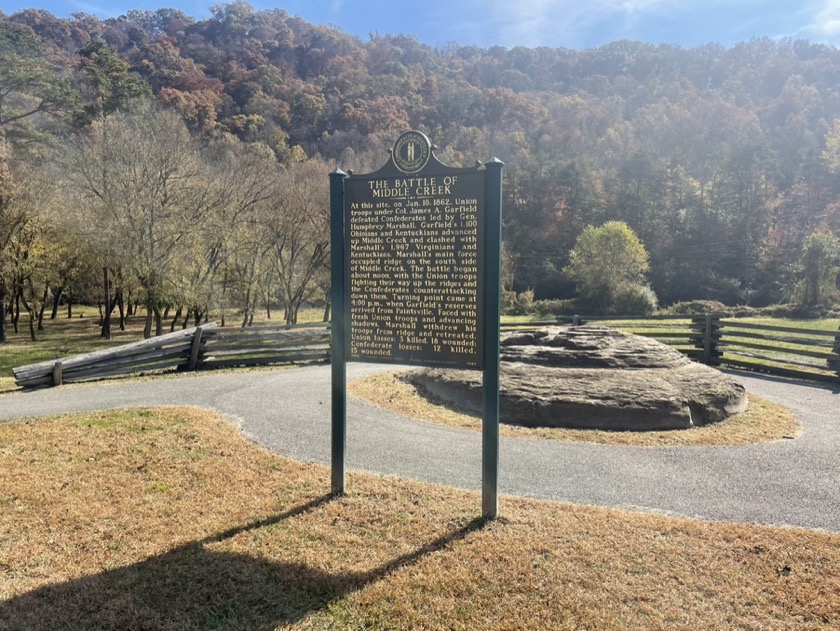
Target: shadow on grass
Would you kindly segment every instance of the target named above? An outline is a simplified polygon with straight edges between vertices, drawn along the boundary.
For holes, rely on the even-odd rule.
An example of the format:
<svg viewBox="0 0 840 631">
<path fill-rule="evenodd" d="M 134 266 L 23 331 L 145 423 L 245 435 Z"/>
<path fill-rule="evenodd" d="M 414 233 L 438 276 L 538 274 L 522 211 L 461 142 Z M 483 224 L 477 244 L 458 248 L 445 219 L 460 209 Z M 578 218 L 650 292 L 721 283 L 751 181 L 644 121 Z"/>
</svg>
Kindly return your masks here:
<svg viewBox="0 0 840 631">
<path fill-rule="evenodd" d="M 213 551 L 204 547 L 243 533 L 273 525 L 318 508 L 334 498 L 326 495 L 283 513 L 186 544 L 166 553 L 138 563 L 61 584 L 44 587 L 0 603 L 0 631 L 68 631 L 102 629 L 150 630 L 231 629 L 267 630 L 299 620 L 308 614 L 323 609 L 332 601 L 384 578 L 401 567 L 408 566 L 483 527 L 487 520 L 478 518 L 424 545 L 412 552 L 395 558 L 369 572 L 327 573 L 302 563 L 277 563 L 245 555 Z"/>
</svg>

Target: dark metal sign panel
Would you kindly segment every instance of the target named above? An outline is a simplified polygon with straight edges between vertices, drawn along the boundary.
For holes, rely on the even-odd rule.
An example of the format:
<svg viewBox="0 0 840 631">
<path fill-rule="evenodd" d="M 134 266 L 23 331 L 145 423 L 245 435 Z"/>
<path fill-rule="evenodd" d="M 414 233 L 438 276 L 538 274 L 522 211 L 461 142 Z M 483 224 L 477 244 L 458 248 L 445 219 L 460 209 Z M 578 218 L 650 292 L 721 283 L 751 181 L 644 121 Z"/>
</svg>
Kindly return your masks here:
<svg viewBox="0 0 840 631">
<path fill-rule="evenodd" d="M 397 138 L 390 161 L 382 170 L 366 175 L 351 175 L 345 179 L 345 321 L 349 324 L 346 342 L 348 360 L 479 369 L 483 367 L 482 318 L 483 311 L 485 170 L 448 168 L 435 159 L 428 139 L 421 132 L 408 132 Z"/>
</svg>

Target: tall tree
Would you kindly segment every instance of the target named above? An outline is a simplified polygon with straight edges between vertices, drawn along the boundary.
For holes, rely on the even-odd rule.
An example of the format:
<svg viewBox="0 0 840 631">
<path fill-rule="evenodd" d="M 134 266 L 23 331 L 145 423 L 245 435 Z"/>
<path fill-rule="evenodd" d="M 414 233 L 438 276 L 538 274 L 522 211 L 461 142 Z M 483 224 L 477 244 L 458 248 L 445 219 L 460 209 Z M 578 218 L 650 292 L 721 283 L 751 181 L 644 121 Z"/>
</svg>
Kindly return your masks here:
<svg viewBox="0 0 840 631">
<path fill-rule="evenodd" d="M 629 226 L 625 222 L 611 221 L 599 227 L 587 226 L 578 238 L 570 254 L 569 263 L 563 270 L 563 274 L 570 279 L 576 281 L 580 287 L 580 301 L 583 306 L 601 312 L 611 309 L 620 291 L 629 287 L 643 287 L 645 276 L 649 268 L 648 255 L 643 245 Z"/>
<path fill-rule="evenodd" d="M 38 38 L 29 27 L 0 19 L 0 129 L 41 113 L 53 114 L 63 112 L 72 101 L 72 92 L 66 79 L 61 76 L 57 67 L 50 59 L 43 41 Z"/>
<path fill-rule="evenodd" d="M 329 210 L 327 179 L 328 167 L 324 162 L 311 160 L 302 164 L 289 165 L 279 174 L 277 194 L 273 201 L 271 212 L 265 219 L 269 258 L 275 271 L 286 321 L 289 325 L 296 323 L 300 307 L 318 291 L 318 274 L 329 264 Z"/>
<path fill-rule="evenodd" d="M 838 294 L 838 287 L 837 283 L 840 272 L 840 240 L 828 230 L 823 229 L 814 231 L 806 238 L 800 260 L 800 274 L 799 301 L 806 306 L 819 306 L 827 303 Z"/>
<path fill-rule="evenodd" d="M 158 336 L 162 331 L 161 311 L 166 301 L 178 288 L 180 258 L 192 250 L 192 243 L 219 204 L 219 197 L 205 165 L 182 120 L 175 113 L 161 110 L 148 102 L 135 113 L 118 113 L 94 124 L 75 139 L 64 164 L 69 192 L 77 197 L 77 225 L 112 263 L 108 264 L 132 272 L 142 288 L 147 314 L 145 335 L 150 336 L 153 316 Z"/>
<path fill-rule="evenodd" d="M 14 180 L 10 162 L 11 152 L 3 136 L 0 132 L 0 343 L 4 343 L 6 339 L 6 300 L 8 289 L 10 264 L 9 266 L 10 247 L 14 237 L 25 221 L 25 216 L 17 205 L 17 186 Z"/>
<path fill-rule="evenodd" d="M 116 52 L 102 40 L 96 39 L 91 41 L 79 51 L 80 58 L 78 68 L 82 85 L 82 95 L 88 101 L 75 115 L 77 125 L 86 125 L 97 119 L 127 107 L 132 100 L 151 93 L 149 85 L 138 76 L 130 71 L 129 64 L 118 56 Z"/>
</svg>

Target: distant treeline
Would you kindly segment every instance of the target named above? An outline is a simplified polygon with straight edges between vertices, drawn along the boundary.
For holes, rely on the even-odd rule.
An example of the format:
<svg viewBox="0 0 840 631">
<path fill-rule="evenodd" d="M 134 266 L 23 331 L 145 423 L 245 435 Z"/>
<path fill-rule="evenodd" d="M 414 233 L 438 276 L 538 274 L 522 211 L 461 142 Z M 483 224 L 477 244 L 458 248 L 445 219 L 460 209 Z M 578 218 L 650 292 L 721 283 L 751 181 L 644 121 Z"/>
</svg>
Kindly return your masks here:
<svg viewBox="0 0 840 631">
<path fill-rule="evenodd" d="M 474 47 L 450 43 L 435 49 L 408 35 L 373 35 L 365 42 L 336 28 L 311 24 L 280 9 L 257 11 L 243 1 L 214 7 L 210 18 L 198 21 L 177 10 L 135 11 L 104 21 L 82 13 L 60 20 L 44 10 L 30 9 L 0 17 L 0 124 L 11 159 L 37 166 L 52 159 L 66 143 L 139 100 L 152 99 L 181 116 L 193 139 L 202 145 L 245 143 L 286 166 L 314 159 L 362 172 L 382 165 L 397 133 L 412 128 L 424 130 L 441 149 L 442 160 L 457 166 L 496 156 L 506 162 L 505 239 L 510 289 L 533 289 L 537 299 L 569 298 L 577 288 L 561 271 L 568 263 L 568 253 L 585 227 L 623 220 L 635 231 L 650 256 L 649 282 L 663 304 L 692 299 L 717 299 L 729 304 L 764 305 L 794 299 L 804 273 L 803 246 L 811 234 L 840 234 L 840 50 L 804 41 L 756 39 L 728 48 L 713 44 L 691 49 L 621 40 L 595 49 Z"/>
</svg>

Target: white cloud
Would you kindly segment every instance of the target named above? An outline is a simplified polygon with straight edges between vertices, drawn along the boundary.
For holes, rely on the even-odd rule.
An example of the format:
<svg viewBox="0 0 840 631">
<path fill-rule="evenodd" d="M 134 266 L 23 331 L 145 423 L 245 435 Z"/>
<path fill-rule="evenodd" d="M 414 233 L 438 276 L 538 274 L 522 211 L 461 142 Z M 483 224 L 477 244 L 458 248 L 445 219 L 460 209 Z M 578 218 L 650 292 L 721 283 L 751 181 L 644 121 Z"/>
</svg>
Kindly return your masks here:
<svg viewBox="0 0 840 631">
<path fill-rule="evenodd" d="M 692 29 L 691 15 L 702 12 L 708 15 L 728 7 L 742 7 L 754 5 L 757 13 L 767 8 L 768 0 L 523 0 L 516 2 L 509 0 L 490 0 L 489 3 L 476 3 L 476 12 L 489 5 L 489 10 L 499 40 L 506 46 L 522 45 L 531 46 L 541 45 L 577 47 L 592 39 L 593 31 L 603 31 L 609 35 L 608 39 L 634 38 L 634 28 L 641 25 L 649 18 L 672 18 L 681 16 L 687 19 L 686 29 Z M 821 0 L 839 6 L 840 0 Z M 785 4 L 790 0 L 780 0 Z"/>
<path fill-rule="evenodd" d="M 576 47 L 585 39 L 584 33 L 605 22 L 611 22 L 614 28 L 618 25 L 619 30 L 648 13 L 671 8 L 681 8 L 694 3 L 698 0 L 522 0 L 515 2 L 508 0 L 492 0 L 489 4 L 489 10 L 501 41 L 508 46 L 521 44 L 526 46 L 545 45 Z"/>
<path fill-rule="evenodd" d="M 67 11 L 68 15 L 72 12 L 80 12 L 98 16 L 103 19 L 113 17 L 117 17 L 126 13 L 127 10 L 119 8 L 113 5 L 103 5 L 75 0 L 71 0 L 68 4 L 72 7 L 71 11 Z"/>
<path fill-rule="evenodd" d="M 821 41 L 836 42 L 840 39 L 840 0 L 820 0 L 820 2 L 809 5 L 813 7 L 813 18 L 804 30 L 809 35 Z"/>
</svg>

